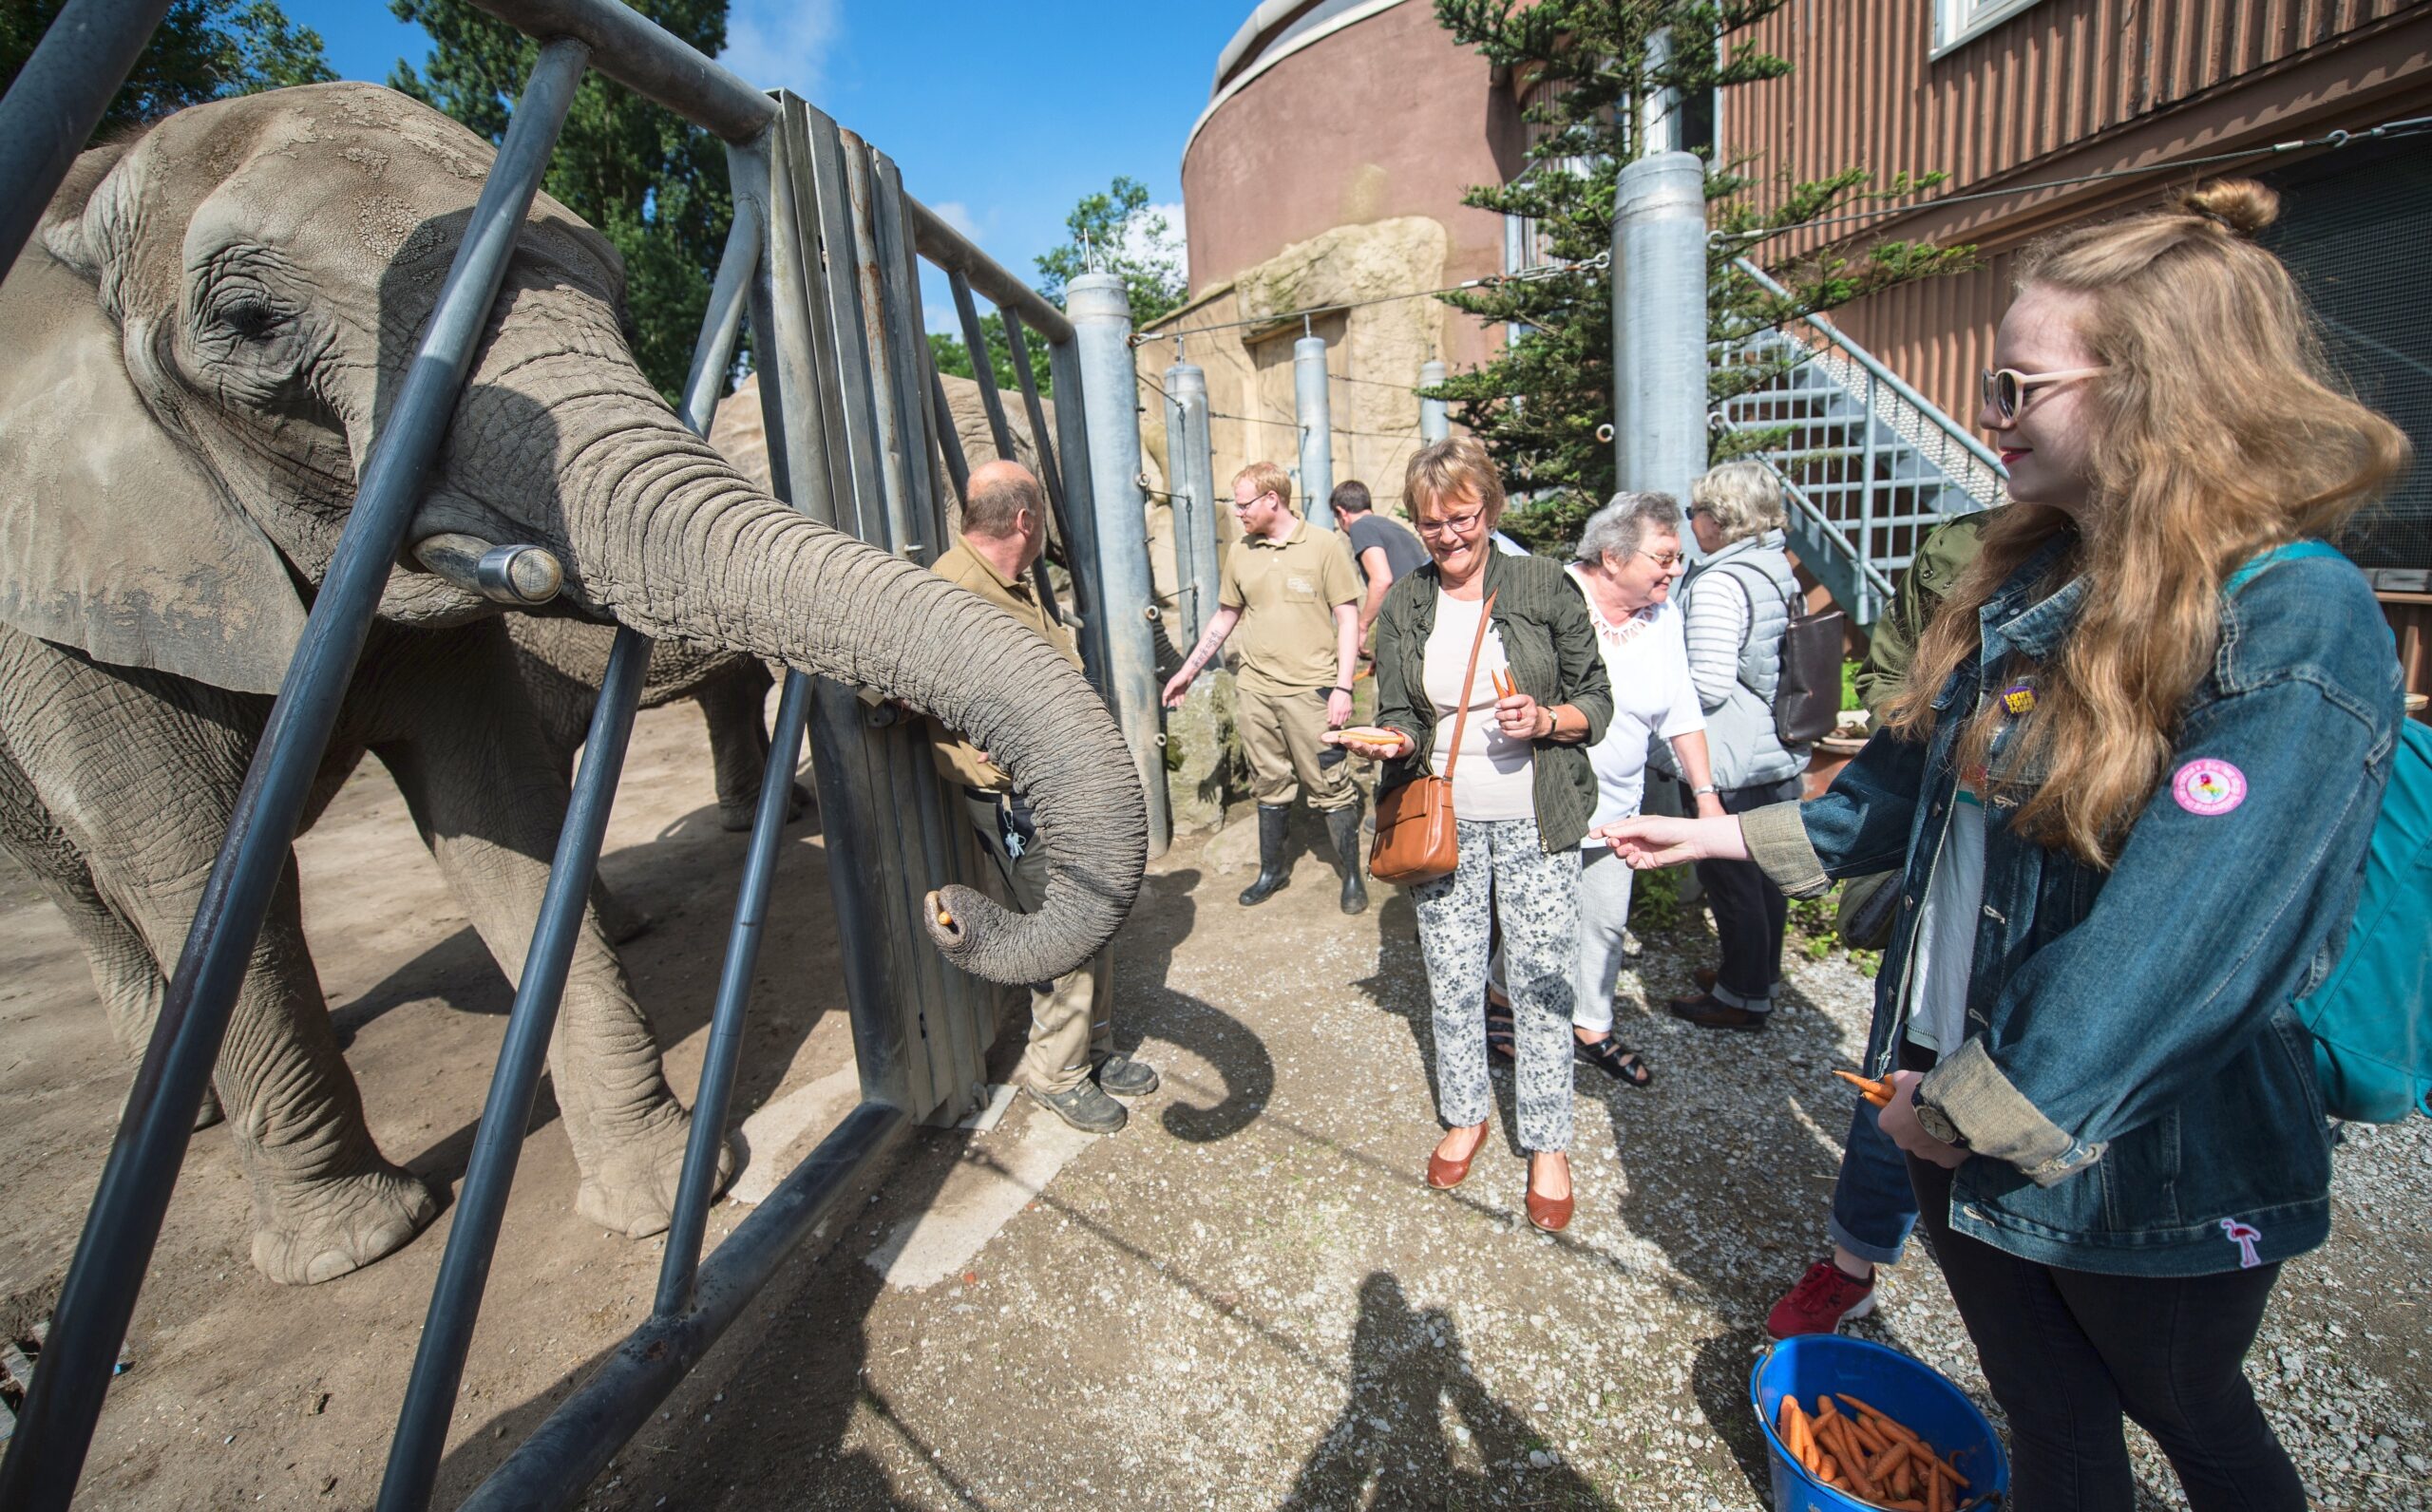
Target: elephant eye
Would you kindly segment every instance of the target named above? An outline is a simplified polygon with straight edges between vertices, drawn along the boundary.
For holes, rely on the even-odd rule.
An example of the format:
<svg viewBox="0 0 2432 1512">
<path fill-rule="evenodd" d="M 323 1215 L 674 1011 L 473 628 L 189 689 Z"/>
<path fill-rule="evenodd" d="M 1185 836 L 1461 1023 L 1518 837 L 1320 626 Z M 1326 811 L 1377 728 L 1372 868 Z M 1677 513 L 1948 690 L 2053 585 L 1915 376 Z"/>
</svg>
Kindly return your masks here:
<svg viewBox="0 0 2432 1512">
<path fill-rule="evenodd" d="M 218 312 L 217 323 L 231 334 L 245 341 L 260 341 L 272 334 L 283 322 L 281 314 L 267 302 L 252 299 L 240 299 L 222 307 Z"/>
</svg>

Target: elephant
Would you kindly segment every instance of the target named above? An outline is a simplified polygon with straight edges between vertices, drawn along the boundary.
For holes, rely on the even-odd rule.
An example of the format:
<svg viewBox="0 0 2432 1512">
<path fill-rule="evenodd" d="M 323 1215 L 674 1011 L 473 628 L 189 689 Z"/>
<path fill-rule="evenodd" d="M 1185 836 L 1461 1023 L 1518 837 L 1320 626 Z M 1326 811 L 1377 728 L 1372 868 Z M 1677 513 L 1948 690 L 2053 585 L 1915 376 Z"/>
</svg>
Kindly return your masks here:
<svg viewBox="0 0 2432 1512">
<path fill-rule="evenodd" d="M 80 935 L 121 1042 L 145 1043 L 305 620 L 494 156 L 491 144 L 427 106 L 375 85 L 327 83 L 195 105 L 79 157 L 0 292 L 0 841 L 64 909 Z M 635 364 L 623 329 L 621 263 L 604 237 L 545 195 L 532 203 L 407 539 L 447 533 L 542 547 L 563 563 L 568 608 L 653 636 L 778 662 L 928 712 L 984 745 L 1031 795 L 1052 875 L 1042 906 L 1025 915 L 951 884 L 922 913 L 930 940 L 954 965 L 1001 983 L 1050 979 L 1090 957 L 1123 921 L 1147 862 L 1146 802 L 1113 719 L 1084 679 L 1005 614 L 922 568 L 828 529 L 756 487 L 682 425 Z M 568 794 L 522 683 L 501 607 L 413 563 L 410 551 L 388 578 L 304 814 L 308 823 L 365 753 L 381 759 L 482 938 L 511 978 L 521 971 Z M 373 1144 L 303 937 L 292 852 L 235 1002 L 213 1078 L 252 1197 L 252 1261 L 273 1281 L 313 1283 L 352 1272 L 407 1243 L 435 1214 L 434 1194 Z M 666 1226 L 691 1117 L 666 1085 L 656 1038 L 594 911 L 585 913 L 549 1054 L 555 1094 L 580 1174 L 578 1212 L 637 1238 Z"/>
</svg>

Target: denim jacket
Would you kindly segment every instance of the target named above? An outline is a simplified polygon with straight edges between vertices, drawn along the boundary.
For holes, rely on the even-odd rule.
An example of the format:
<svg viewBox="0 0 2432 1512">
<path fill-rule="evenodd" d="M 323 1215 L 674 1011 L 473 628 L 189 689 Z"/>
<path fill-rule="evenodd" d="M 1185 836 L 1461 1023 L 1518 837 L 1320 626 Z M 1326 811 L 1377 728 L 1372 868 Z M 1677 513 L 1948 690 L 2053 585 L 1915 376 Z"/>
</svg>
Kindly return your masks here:
<svg viewBox="0 0 2432 1512">
<path fill-rule="evenodd" d="M 2200 1275 L 2286 1259 L 2327 1238 L 2331 1142 L 2305 1030 L 2288 1005 L 2326 976 L 2355 911 L 2366 844 L 2391 766 L 2404 701 L 2389 633 L 2362 574 L 2334 557 L 2275 562 L 2223 605 L 2218 650 L 2176 732 L 2164 777 L 2106 872 L 2012 834 L 1999 788 L 1986 809 L 1984 887 L 1966 1011 L 1968 1037 L 1924 1078 L 1918 1095 L 1948 1115 L 1974 1154 L 1954 1177 L 1952 1228 L 2026 1259 L 2071 1269 L 2157 1276 Z M 1866 1064 L 1872 1075 L 1888 1074 L 1905 1034 L 1909 973 L 1920 911 L 1954 801 L 1953 744 L 1984 690 L 1983 669 L 2040 663 L 2059 652 L 2087 589 L 2081 577 L 2035 603 L 2032 590 L 2068 543 L 2062 539 L 2030 559 L 1982 609 L 1980 659 L 1961 665 L 1936 698 L 1936 731 L 1923 746 L 1879 732 L 1821 798 L 1743 816 L 1751 854 L 1788 893 L 1812 897 L 1836 878 L 1903 868 L 1901 913 L 1880 970 Z"/>
</svg>

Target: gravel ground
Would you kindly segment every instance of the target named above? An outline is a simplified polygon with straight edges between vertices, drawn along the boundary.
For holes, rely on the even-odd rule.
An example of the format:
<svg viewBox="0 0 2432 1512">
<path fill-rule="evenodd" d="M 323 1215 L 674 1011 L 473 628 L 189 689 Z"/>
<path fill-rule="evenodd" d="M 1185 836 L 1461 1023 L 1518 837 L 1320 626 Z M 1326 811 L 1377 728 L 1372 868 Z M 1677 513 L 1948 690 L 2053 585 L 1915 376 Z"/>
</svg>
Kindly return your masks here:
<svg viewBox="0 0 2432 1512">
<path fill-rule="evenodd" d="M 1432 1046 L 1409 902 L 1387 890 L 1367 917 L 1342 919 L 1322 851 L 1301 858 L 1293 888 L 1256 912 L 1238 908 L 1231 847 L 1186 841 L 1157 865 L 1118 953 L 1119 1031 L 1167 1076 L 1124 1131 L 1075 1157 L 957 1276 L 922 1291 L 887 1289 L 864 1259 L 964 1162 L 1001 1162 L 1031 1127 L 1027 1105 L 987 1135 L 928 1130 L 822 1256 L 804 1257 L 592 1490 L 594 1507 L 1481 1507 L 1752 1508 L 1765 1505 L 1765 1460 L 1745 1393 L 1766 1308 L 1815 1254 L 1850 1102 L 1828 1072 L 1860 1051 L 1872 983 L 1846 958 L 1795 959 L 1782 1018 L 1766 1036 L 1715 1035 L 1659 1015 L 1712 947 L 1702 915 L 1650 937 L 1624 980 L 1620 1031 L 1658 1070 L 1645 1092 L 1579 1072 L 1575 1223 L 1558 1238 L 1530 1231 L 1520 1213 L 1524 1170 L 1508 1117 L 1457 1193 L 1426 1189 Z M 2340 1159 L 2333 1242 L 2289 1267 L 2251 1366 L 2266 1408 L 2324 1508 L 2432 1508 L 2432 1388 L 2422 1277 L 2432 1266 L 2432 1124 L 2356 1130 Z M 1886 1280 L 1881 1309 L 1852 1331 L 1922 1356 L 1991 1407 L 1932 1260 L 1920 1244 Z M 2144 1506 L 2183 1504 L 2159 1453 L 2132 1429 Z M 497 1420 L 509 1443 L 546 1400 Z"/>
</svg>

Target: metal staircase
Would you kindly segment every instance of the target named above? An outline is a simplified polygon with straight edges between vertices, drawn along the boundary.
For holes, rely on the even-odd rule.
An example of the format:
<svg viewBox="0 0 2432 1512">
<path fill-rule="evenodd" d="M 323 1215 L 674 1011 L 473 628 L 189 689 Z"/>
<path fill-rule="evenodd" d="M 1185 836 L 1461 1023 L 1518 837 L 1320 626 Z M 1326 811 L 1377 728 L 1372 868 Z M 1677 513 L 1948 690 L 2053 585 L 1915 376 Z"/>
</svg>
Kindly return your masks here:
<svg viewBox="0 0 2432 1512">
<path fill-rule="evenodd" d="M 1709 421 L 1718 429 L 1765 436 L 1754 457 L 1774 471 L 1784 485 L 1792 550 L 1857 625 L 1871 625 L 1889 604 L 1896 581 L 1923 537 L 1938 523 L 2004 502 L 2005 476 L 1993 451 L 1821 316 L 1810 316 L 1790 329 L 1765 329 L 1713 347 L 1715 369 L 1753 365 L 1769 370 L 1758 387 L 1720 402 Z M 1774 294 L 1787 291 L 1743 258 L 1737 268 Z"/>
</svg>

